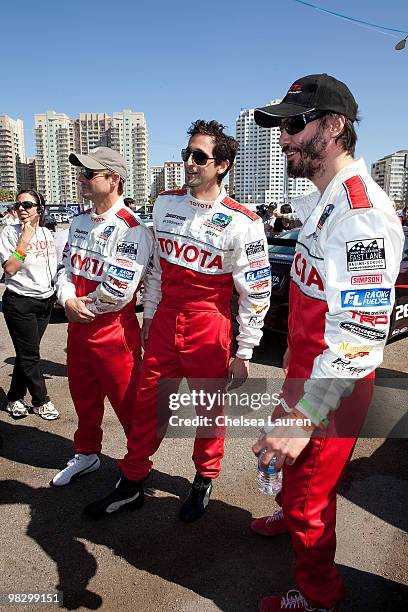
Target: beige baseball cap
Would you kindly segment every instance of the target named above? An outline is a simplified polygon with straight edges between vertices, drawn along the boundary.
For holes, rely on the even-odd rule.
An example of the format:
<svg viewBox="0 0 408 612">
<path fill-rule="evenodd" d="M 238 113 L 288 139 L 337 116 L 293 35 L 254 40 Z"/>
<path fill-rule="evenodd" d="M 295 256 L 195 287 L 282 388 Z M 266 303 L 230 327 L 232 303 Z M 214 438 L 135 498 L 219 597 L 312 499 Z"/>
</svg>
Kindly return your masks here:
<svg viewBox="0 0 408 612">
<path fill-rule="evenodd" d="M 123 181 L 126 181 L 128 174 L 125 160 L 119 152 L 109 147 L 97 147 L 97 148 L 90 150 L 88 154 L 71 153 L 69 157 L 69 161 L 72 165 L 87 168 L 91 170 L 108 170 L 117 173 Z"/>
</svg>

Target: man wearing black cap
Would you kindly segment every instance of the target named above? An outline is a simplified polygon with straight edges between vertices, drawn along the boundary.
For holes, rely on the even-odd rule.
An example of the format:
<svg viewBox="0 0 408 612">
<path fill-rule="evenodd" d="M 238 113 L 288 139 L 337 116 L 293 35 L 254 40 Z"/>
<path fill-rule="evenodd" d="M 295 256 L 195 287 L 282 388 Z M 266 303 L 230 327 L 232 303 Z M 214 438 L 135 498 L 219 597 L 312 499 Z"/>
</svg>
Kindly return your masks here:
<svg viewBox="0 0 408 612">
<path fill-rule="evenodd" d="M 336 493 L 370 402 L 375 368 L 382 362 L 394 297 L 394 283 L 398 274 L 403 241 L 401 228 L 388 197 L 369 175 L 363 160 L 353 160 L 357 137 L 353 123 L 357 120 L 357 103 L 345 84 L 326 74 L 316 74 L 297 79 L 281 103 L 257 109 L 254 120 L 264 128 L 280 128 L 280 146 L 286 155 L 289 176 L 310 178 L 320 193 L 320 200 L 306 199 L 296 206 L 302 223 L 291 273 L 288 348 L 284 361 L 287 377 L 282 390 L 281 406 L 276 416 L 288 413 L 303 422 L 302 427 L 274 427 L 264 434 L 253 447 L 255 455 L 266 449 L 261 463 L 267 465 L 274 456 L 277 468 L 283 467 L 283 488 L 277 501 L 283 509 L 270 516 L 253 521 L 251 528 L 262 535 L 290 534 L 296 555 L 296 580 L 298 589 L 281 596 L 265 597 L 260 604 L 260 612 L 273 612 L 290 609 L 303 610 L 337 610 L 344 595 L 343 582 L 334 563 L 335 551 Z"/>
<path fill-rule="evenodd" d="M 136 290 L 145 272 L 152 250 L 152 240 L 150 232 L 124 204 L 122 193 L 127 174 L 126 164 L 120 153 L 107 147 L 100 147 L 90 151 L 88 155 L 70 154 L 69 163 L 79 167 L 79 180 L 84 197 L 92 201 L 93 208 L 75 217 L 71 225 L 62 265 L 57 282 L 58 299 L 64 307 L 69 322 L 67 352 L 68 378 L 72 397 L 78 417 L 78 427 L 74 437 L 75 456 L 52 480 L 54 486 L 68 485 L 74 478 L 98 469 L 100 464 L 98 456 L 102 443 L 102 423 L 105 396 L 109 399 L 127 435 L 128 434 L 138 385 L 140 350 L 140 329 L 135 313 Z"/>
</svg>

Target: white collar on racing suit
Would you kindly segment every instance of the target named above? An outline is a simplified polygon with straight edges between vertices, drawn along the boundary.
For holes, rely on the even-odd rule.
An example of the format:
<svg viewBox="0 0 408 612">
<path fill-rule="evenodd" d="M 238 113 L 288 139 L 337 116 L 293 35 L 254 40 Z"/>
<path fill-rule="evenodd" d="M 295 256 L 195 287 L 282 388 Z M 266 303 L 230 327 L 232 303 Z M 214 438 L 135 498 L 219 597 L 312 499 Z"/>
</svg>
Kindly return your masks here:
<svg viewBox="0 0 408 612">
<path fill-rule="evenodd" d="M 311 235 L 316 231 L 317 225 L 326 205 L 328 204 L 332 194 L 339 185 L 349 178 L 357 174 L 367 174 L 367 169 L 364 160 L 361 158 L 353 162 L 338 172 L 330 182 L 321 196 L 316 206 L 311 211 L 306 219 L 303 229 L 305 235 Z"/>
<path fill-rule="evenodd" d="M 118 210 L 124 206 L 123 196 L 120 196 L 116 202 L 106 211 L 102 214 L 97 214 L 93 204 L 90 216 L 91 221 L 95 223 L 102 223 L 106 221 L 110 217 L 115 214 Z"/>
<path fill-rule="evenodd" d="M 191 191 L 189 188 L 187 191 L 187 195 L 189 202 L 191 206 L 197 207 L 197 210 L 207 210 L 211 208 L 216 204 L 221 201 L 226 197 L 226 192 L 224 186 L 221 186 L 220 192 L 215 200 L 211 201 L 205 201 L 195 198 L 191 195 Z"/>
</svg>

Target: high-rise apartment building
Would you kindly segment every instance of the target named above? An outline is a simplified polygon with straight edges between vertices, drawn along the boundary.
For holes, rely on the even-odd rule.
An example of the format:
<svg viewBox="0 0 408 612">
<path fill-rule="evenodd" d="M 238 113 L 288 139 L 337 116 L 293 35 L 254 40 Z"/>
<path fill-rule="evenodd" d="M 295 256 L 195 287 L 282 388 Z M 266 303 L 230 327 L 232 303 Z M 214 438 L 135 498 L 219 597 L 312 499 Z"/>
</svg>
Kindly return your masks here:
<svg viewBox="0 0 408 612">
<path fill-rule="evenodd" d="M 23 122 L 20 118 L 15 120 L 6 115 L 0 115 L 0 187 L 16 192 L 21 186 L 21 165 L 25 163 L 24 126 Z"/>
<path fill-rule="evenodd" d="M 119 113 L 113 113 L 111 120 L 109 146 L 118 151 L 122 154 L 126 161 L 128 172 L 128 178 L 125 184 L 125 196 L 133 197 L 138 205 L 144 205 L 147 201 L 149 192 L 148 177 L 148 135 L 146 119 L 143 112 L 133 112 L 129 109 Z"/>
<path fill-rule="evenodd" d="M 27 157 L 25 163 L 21 164 L 21 188 L 28 189 L 33 189 L 37 190 L 36 169 L 35 158 Z"/>
<path fill-rule="evenodd" d="M 153 166 L 150 170 L 150 196 L 154 201 L 160 192 L 175 189 L 182 189 L 184 182 L 184 164 L 181 160 L 177 162 L 173 161 L 166 161 L 163 166 Z"/>
<path fill-rule="evenodd" d="M 373 178 L 394 202 L 397 207 L 401 206 L 404 200 L 404 197 L 408 189 L 408 170 L 406 161 L 408 154 L 408 150 L 400 150 L 385 157 L 373 163 L 371 169 L 371 175 Z"/>
<path fill-rule="evenodd" d="M 184 162 L 165 161 L 164 164 L 164 190 L 181 189 L 184 183 Z"/>
<path fill-rule="evenodd" d="M 79 148 L 78 150 L 83 154 L 87 154 L 90 150 L 99 146 L 109 146 L 110 117 L 105 113 L 80 113 L 79 118 L 76 125 Z"/>
<path fill-rule="evenodd" d="M 105 113 L 80 113 L 79 119 L 70 118 L 66 115 L 52 111 L 45 114 L 35 116 L 35 127 L 37 154 L 37 179 L 38 189 L 46 195 L 47 201 L 62 203 L 82 202 L 83 198 L 77 184 L 77 169 L 69 163 L 69 154 L 74 151 L 79 151 L 84 154 L 99 146 L 108 146 L 120 152 L 126 161 L 129 176 L 125 184 L 124 195 L 133 197 L 139 205 L 145 204 L 148 195 L 147 148 L 147 127 L 144 113 L 125 110 L 110 116 Z"/>
<path fill-rule="evenodd" d="M 38 190 L 45 196 L 47 203 L 73 203 L 78 201 L 77 176 L 76 168 L 69 163 L 68 159 L 71 152 L 78 150 L 76 121 L 64 114 L 49 110 L 46 114 L 35 114 L 36 165 L 37 183 Z"/>
<path fill-rule="evenodd" d="M 226 178 L 227 183 L 223 183 L 226 189 L 227 194 L 231 196 L 231 197 L 235 197 L 235 161 L 234 164 L 228 174 Z"/>
<path fill-rule="evenodd" d="M 236 138 L 240 144 L 234 168 L 234 183 L 236 199 L 242 203 L 255 204 L 290 201 L 291 198 L 305 194 L 315 190 L 314 185 L 307 179 L 302 178 L 298 179 L 289 178 L 286 169 L 286 158 L 282 153 L 279 143 L 279 128 L 268 129 L 259 127 L 254 120 L 254 109 L 242 109 L 236 121 Z M 267 104 L 277 103 L 281 100 L 273 100 Z"/>
<path fill-rule="evenodd" d="M 150 197 L 153 202 L 157 197 L 160 192 L 165 190 L 164 183 L 164 166 L 152 166 L 150 170 Z"/>
</svg>

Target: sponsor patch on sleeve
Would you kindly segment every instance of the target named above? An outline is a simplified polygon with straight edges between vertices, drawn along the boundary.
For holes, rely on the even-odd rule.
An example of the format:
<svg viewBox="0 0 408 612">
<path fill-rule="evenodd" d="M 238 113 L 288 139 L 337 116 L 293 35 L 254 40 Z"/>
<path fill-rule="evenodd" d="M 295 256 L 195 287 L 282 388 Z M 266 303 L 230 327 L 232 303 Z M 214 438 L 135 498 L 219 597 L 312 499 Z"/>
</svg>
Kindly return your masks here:
<svg viewBox="0 0 408 612">
<path fill-rule="evenodd" d="M 251 307 L 251 311 L 255 313 L 256 314 L 260 314 L 269 307 L 269 302 L 267 302 L 259 305 L 255 305 Z"/>
<path fill-rule="evenodd" d="M 270 291 L 266 291 L 268 292 L 264 292 L 252 294 L 248 294 L 248 298 L 250 298 L 256 300 L 262 300 L 270 297 L 271 293 Z"/>
<path fill-rule="evenodd" d="M 253 328 L 260 329 L 263 327 L 263 318 L 261 317 L 255 316 L 251 316 L 248 321 L 248 325 Z"/>
<path fill-rule="evenodd" d="M 124 241 L 118 243 L 117 248 L 117 254 L 126 258 L 134 260 L 136 259 L 138 250 L 138 243 Z"/>
<path fill-rule="evenodd" d="M 270 277 L 271 273 L 270 268 L 269 266 L 260 269 L 251 271 L 247 271 L 245 274 L 245 280 L 247 283 L 251 283 L 255 281 L 257 281 Z"/>
<path fill-rule="evenodd" d="M 129 286 L 128 283 L 118 279 L 112 276 L 107 276 L 107 280 L 112 284 L 119 288 L 120 289 L 124 289 L 125 291 L 128 287 Z"/>
<path fill-rule="evenodd" d="M 346 243 L 347 265 L 347 270 L 354 272 L 377 269 L 386 269 L 385 257 L 384 238 L 374 238 L 365 240 L 351 241 Z"/>
<path fill-rule="evenodd" d="M 110 264 L 108 268 L 107 273 L 112 276 L 119 279 L 123 279 L 128 281 L 132 281 L 134 277 L 135 273 L 133 270 L 131 270 Z"/>
<path fill-rule="evenodd" d="M 121 292 L 110 286 L 108 283 L 104 282 L 103 285 L 104 289 L 109 293 L 119 298 L 124 297 L 124 293 Z"/>
<path fill-rule="evenodd" d="M 389 306 L 391 303 L 391 288 L 374 288 L 372 289 L 361 289 L 341 291 L 341 306 L 344 308 L 368 308 L 380 306 Z"/>
<path fill-rule="evenodd" d="M 338 358 L 330 363 L 330 367 L 337 371 L 341 372 L 345 372 L 352 376 L 356 376 L 365 370 L 365 368 L 357 367 L 351 365 L 351 360 L 341 358 Z"/>
<path fill-rule="evenodd" d="M 245 243 L 245 249 L 248 261 L 252 261 L 260 258 L 265 255 L 265 246 L 263 240 L 257 240 L 250 243 Z"/>
<path fill-rule="evenodd" d="M 381 341 L 385 340 L 387 335 L 385 331 L 379 330 L 374 329 L 360 324 L 353 321 L 344 321 L 339 324 L 342 329 L 352 334 L 363 338 L 367 340 L 376 341 Z"/>
<path fill-rule="evenodd" d="M 376 284 L 377 285 L 383 282 L 383 274 L 365 274 L 357 276 L 351 276 L 351 285 L 372 285 Z"/>
</svg>

